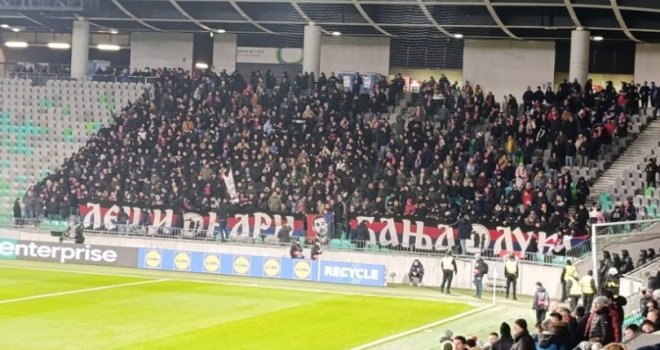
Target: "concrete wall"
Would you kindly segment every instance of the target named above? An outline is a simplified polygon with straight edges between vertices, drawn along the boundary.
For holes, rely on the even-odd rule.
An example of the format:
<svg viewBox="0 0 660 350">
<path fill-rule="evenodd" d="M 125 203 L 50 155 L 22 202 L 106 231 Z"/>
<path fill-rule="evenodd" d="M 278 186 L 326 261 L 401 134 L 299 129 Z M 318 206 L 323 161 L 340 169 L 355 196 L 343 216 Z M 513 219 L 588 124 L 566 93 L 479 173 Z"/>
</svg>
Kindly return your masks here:
<svg viewBox="0 0 660 350">
<path fill-rule="evenodd" d="M 656 83 L 660 82 L 660 44 L 653 44 L 639 43 L 636 44 L 635 57 L 635 64 L 634 79 L 636 82 L 651 81 L 656 81 Z"/>
<path fill-rule="evenodd" d="M 128 247 L 140 247 L 158 249 L 169 249 L 185 251 L 193 251 L 236 254 L 257 255 L 271 257 L 288 257 L 289 246 L 284 246 L 221 244 L 183 240 L 155 239 L 148 239 L 129 237 L 105 236 L 86 234 L 86 244 Z M 324 260 L 385 265 L 388 273 L 397 274 L 393 280 L 388 277 L 388 282 L 401 283 L 408 283 L 407 276 L 411 263 L 415 258 L 420 259 L 425 268 L 426 275 L 423 282 L 428 286 L 439 287 L 442 280 L 442 273 L 439 257 L 404 255 L 388 255 L 373 253 L 361 252 L 325 251 L 322 256 Z M 540 281 L 547 288 L 552 298 L 557 298 L 560 293 L 559 284 L 560 268 L 521 263 L 521 270 L 518 282 L 518 290 L 520 294 L 532 295 L 535 290 L 535 282 Z M 453 287 L 460 288 L 472 289 L 472 273 L 475 261 L 469 260 L 458 260 L 458 275 L 454 277 Z M 42 241 L 56 241 L 56 238 L 43 233 L 34 233 L 0 229 L 0 237 Z M 504 263 L 500 261 L 488 261 L 489 269 L 489 279 L 496 275 L 503 279 L 504 273 Z M 309 251 L 305 249 L 304 255 L 309 255 Z"/>
<path fill-rule="evenodd" d="M 131 56 L 130 65 L 132 70 L 136 68 L 140 70 L 146 67 L 156 67 L 183 68 L 188 70 L 193 67 L 192 57 L 193 53 L 193 34 L 181 33 L 147 33 L 137 32 L 132 34 L 130 38 Z"/>
<path fill-rule="evenodd" d="M 224 34 L 222 35 L 215 35 L 214 39 L 213 54 L 213 67 L 214 71 L 219 72 L 225 68 L 229 75 L 236 69 L 237 34 Z"/>
<path fill-rule="evenodd" d="M 321 58 L 320 71 L 325 73 L 329 76 L 329 72 L 358 72 L 363 73 L 370 72 L 388 75 L 389 71 L 390 41 L 386 38 L 363 38 L 355 37 L 341 36 L 339 37 L 323 37 L 321 47 Z"/>
<path fill-rule="evenodd" d="M 491 90 L 499 102 L 504 95 L 513 94 L 522 104 L 522 97 L 527 85 L 533 86 L 533 90 L 538 86 L 543 86 L 554 81 L 555 53 L 555 43 L 547 41 L 486 40 L 465 40 L 463 71 L 463 80 L 480 85 L 485 93 Z"/>
</svg>

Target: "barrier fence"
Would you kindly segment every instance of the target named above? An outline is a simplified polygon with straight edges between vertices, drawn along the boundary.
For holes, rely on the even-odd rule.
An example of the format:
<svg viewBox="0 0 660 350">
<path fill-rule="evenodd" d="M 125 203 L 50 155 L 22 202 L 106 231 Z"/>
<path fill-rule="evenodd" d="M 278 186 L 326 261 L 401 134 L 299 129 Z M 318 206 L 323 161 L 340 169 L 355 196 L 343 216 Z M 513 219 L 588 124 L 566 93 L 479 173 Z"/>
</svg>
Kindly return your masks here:
<svg viewBox="0 0 660 350">
<path fill-rule="evenodd" d="M 154 249 L 140 248 L 138 256 L 138 268 L 177 271 L 270 278 L 308 281 L 381 287 L 386 285 L 386 270 L 384 265 L 368 264 L 361 264 L 322 260 L 310 260 L 235 254 L 182 251 L 167 249 Z"/>
<path fill-rule="evenodd" d="M 227 231 L 213 230 L 210 234 L 208 229 L 185 229 L 174 227 L 127 225 L 114 224 L 112 230 L 101 228 L 94 229 L 89 227 L 85 228 L 85 234 L 109 236 L 119 236 L 154 239 L 201 241 L 211 244 L 230 244 L 261 246 L 275 246 L 287 249 L 293 242 L 297 242 L 304 248 L 308 248 L 311 243 L 304 229 L 298 230 L 298 234 L 280 240 L 274 232 L 264 233 L 259 235 L 247 234 L 231 234 Z M 360 240 L 351 238 L 344 234 L 342 237 L 329 240 L 323 244 L 323 249 L 342 251 L 367 252 L 394 255 L 443 256 L 451 249 L 458 256 L 471 257 L 475 252 L 464 254 L 458 252 L 459 244 L 454 242 L 437 250 L 435 245 L 430 249 L 420 248 L 413 244 L 406 247 L 399 245 L 395 246 L 376 243 L 370 240 Z M 501 258 L 511 253 L 515 254 L 518 259 L 541 265 L 560 266 L 565 265 L 567 259 L 577 259 L 587 253 L 589 246 L 588 242 L 584 241 L 563 255 L 557 255 L 550 253 L 524 252 L 510 252 L 499 249 L 483 249 L 477 252 L 487 258 Z M 75 227 L 67 221 L 51 220 L 19 219 L 7 217 L 0 217 L 0 227 L 26 227 L 59 234 L 64 232 L 66 237 L 73 237 Z"/>
<path fill-rule="evenodd" d="M 381 287 L 386 286 L 386 269 L 384 265 L 375 264 L 351 263 L 325 260 L 321 261 L 250 255 L 201 252 L 185 250 L 139 248 L 101 245 L 58 243 L 36 240 L 28 240 L 0 237 L 0 259 L 43 261 L 49 262 L 87 264 L 173 271 L 180 271 L 215 274 L 248 276 L 253 277 L 296 280 Z"/>
<path fill-rule="evenodd" d="M 51 73 L 34 73 L 14 72 L 8 74 L 9 77 L 15 79 L 23 79 L 31 81 L 33 86 L 45 86 L 48 81 L 55 80 L 74 80 L 69 73 L 64 73 L 59 74 Z M 83 81 L 94 82 L 107 82 L 130 83 L 136 83 L 153 84 L 157 78 L 152 76 L 126 76 L 104 75 L 87 75 L 83 77 Z"/>
</svg>

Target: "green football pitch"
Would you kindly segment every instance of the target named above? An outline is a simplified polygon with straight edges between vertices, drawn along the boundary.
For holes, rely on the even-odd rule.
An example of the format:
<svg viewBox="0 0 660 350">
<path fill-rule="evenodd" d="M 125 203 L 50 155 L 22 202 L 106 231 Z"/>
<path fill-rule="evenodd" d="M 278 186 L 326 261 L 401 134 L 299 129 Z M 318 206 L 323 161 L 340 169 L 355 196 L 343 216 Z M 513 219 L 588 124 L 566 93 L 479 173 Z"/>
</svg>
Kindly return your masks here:
<svg viewBox="0 0 660 350">
<path fill-rule="evenodd" d="M 158 272 L 100 267 L 62 265 L 13 261 L 0 263 L 0 348 L 15 349 L 288 349 L 352 349 L 380 339 L 443 320 L 476 308 L 464 303 L 382 294 L 382 288 L 351 288 L 329 285 L 234 277 L 202 275 L 204 279 L 190 279 L 190 274 Z"/>
</svg>

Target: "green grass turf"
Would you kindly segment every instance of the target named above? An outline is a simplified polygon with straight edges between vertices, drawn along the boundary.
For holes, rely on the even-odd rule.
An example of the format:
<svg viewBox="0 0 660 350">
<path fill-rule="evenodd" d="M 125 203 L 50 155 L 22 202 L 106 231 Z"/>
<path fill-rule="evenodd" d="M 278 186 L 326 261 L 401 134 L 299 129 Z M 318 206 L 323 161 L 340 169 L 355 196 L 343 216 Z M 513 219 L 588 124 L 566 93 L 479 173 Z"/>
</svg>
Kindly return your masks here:
<svg viewBox="0 0 660 350">
<path fill-rule="evenodd" d="M 211 283 L 171 280 L 27 300 L 1 303 L 5 300 L 52 293 L 151 280 L 144 278 L 120 277 L 47 271 L 0 268 L 0 348 L 19 349 L 288 349 L 346 349 L 455 315 L 474 308 L 465 304 L 401 298 L 302 291 Z"/>
</svg>

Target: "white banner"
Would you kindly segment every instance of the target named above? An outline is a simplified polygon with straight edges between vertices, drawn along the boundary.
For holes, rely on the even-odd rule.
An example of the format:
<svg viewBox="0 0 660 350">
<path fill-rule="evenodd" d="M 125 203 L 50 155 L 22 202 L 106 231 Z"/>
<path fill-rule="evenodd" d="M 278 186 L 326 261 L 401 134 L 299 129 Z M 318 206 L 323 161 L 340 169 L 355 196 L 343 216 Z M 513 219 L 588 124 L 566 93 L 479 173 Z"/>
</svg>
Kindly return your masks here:
<svg viewBox="0 0 660 350">
<path fill-rule="evenodd" d="M 343 78 L 343 84 L 344 88 L 351 88 L 351 76 L 347 75 L 344 75 Z"/>
<path fill-rule="evenodd" d="M 249 63 L 272 64 L 301 64 L 303 57 L 303 50 L 300 48 L 282 48 L 260 47 L 237 47 L 236 58 L 236 63 Z"/>
<path fill-rule="evenodd" d="M 234 204 L 239 202 L 239 200 L 235 185 L 233 174 L 232 170 L 230 169 L 227 176 L 223 174 L 223 179 L 225 183 L 230 200 L 230 202 Z"/>
</svg>

